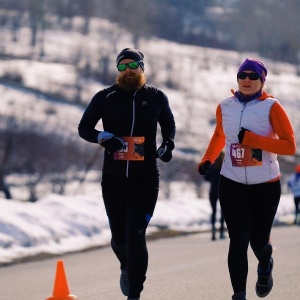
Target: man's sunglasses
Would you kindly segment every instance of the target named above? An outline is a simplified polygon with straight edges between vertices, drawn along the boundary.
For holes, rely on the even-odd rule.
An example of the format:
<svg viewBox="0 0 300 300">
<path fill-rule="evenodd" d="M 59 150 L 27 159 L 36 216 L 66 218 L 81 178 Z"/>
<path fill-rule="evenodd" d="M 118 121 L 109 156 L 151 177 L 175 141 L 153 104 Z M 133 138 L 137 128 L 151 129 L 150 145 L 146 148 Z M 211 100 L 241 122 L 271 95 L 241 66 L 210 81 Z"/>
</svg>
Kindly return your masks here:
<svg viewBox="0 0 300 300">
<path fill-rule="evenodd" d="M 138 68 L 140 64 L 138 64 L 142 61 L 133 61 L 131 62 L 117 65 L 118 72 L 119 71 L 124 71 L 127 69 L 127 65 L 130 69 L 136 69 Z"/>
<path fill-rule="evenodd" d="M 244 80 L 245 79 L 248 77 L 251 80 L 258 80 L 260 77 L 261 76 L 257 73 L 251 73 L 241 72 L 237 74 L 237 78 L 240 79 Z"/>
</svg>

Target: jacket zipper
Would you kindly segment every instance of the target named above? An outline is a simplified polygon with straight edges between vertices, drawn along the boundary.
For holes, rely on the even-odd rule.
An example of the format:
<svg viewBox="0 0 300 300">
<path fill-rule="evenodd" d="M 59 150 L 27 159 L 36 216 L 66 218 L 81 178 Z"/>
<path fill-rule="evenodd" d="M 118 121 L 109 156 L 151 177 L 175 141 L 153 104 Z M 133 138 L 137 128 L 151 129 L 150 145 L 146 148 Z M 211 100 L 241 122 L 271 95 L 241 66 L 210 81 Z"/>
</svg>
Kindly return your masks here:
<svg viewBox="0 0 300 300">
<path fill-rule="evenodd" d="M 132 137 L 134 127 L 135 123 L 135 97 L 138 90 L 134 93 L 133 98 L 132 113 L 132 124 L 130 133 L 130 137 Z M 128 179 L 129 173 L 129 160 L 127 160 L 126 172 L 126 176 Z"/>
<path fill-rule="evenodd" d="M 244 104 L 243 102 L 243 108 L 241 112 L 240 122 L 239 127 L 239 132 L 241 129 L 241 123 L 244 111 L 246 109 L 247 103 Z M 248 184 L 247 178 L 247 174 L 246 167 L 244 167 L 245 175 L 245 184 Z"/>
</svg>

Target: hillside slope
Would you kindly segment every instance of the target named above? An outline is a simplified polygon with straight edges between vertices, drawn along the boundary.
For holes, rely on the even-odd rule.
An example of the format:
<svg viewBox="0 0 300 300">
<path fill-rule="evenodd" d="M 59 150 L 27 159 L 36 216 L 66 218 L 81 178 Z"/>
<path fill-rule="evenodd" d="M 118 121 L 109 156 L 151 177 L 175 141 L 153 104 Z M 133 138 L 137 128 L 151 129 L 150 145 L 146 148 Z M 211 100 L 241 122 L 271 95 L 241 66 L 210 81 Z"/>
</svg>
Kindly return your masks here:
<svg viewBox="0 0 300 300">
<path fill-rule="evenodd" d="M 0 61 L 0 78 L 10 78 L 17 74 L 22 78 L 22 85 L 29 87 L 38 93 L 28 92 L 6 85 L 2 82 L 0 86 L 1 96 L 0 115 L 15 114 L 22 118 L 44 122 L 45 118 L 67 134 L 77 134 L 77 126 L 84 108 L 94 94 L 108 84 L 100 81 L 96 71 L 102 68 L 105 60 L 109 62 L 107 72 L 101 75 L 104 80 L 112 84 L 117 72 L 114 63 L 117 52 L 126 47 L 133 47 L 131 34 L 121 29 L 117 25 L 101 19 L 94 19 L 89 35 L 82 35 L 76 29 L 76 23 L 73 31 L 57 31 L 53 29 L 46 32 L 43 41 L 44 56 L 40 56 L 40 48 L 30 49 L 29 44 L 30 37 L 28 28 L 22 28 L 19 34 L 18 42 L 12 42 L 9 30 L 4 28 L 2 32 L 2 53 L 5 58 Z M 236 88 L 236 71 L 240 63 L 247 57 L 256 56 L 256 53 L 242 53 L 178 44 L 159 39 L 148 38 L 141 41 L 138 47 L 145 55 L 145 71 L 149 83 L 159 87 L 167 94 L 176 119 L 177 129 L 175 156 L 190 159 L 197 161 L 201 156 L 213 131 L 216 107 L 220 100 L 230 95 L 230 88 Z M 269 71 L 267 79 L 267 90 L 280 100 L 288 113 L 295 129 L 298 146 L 300 142 L 300 119 L 298 115 L 300 103 L 300 79 L 296 74 L 296 66 L 263 59 Z M 62 98 L 66 99 L 70 104 L 55 101 Z M 293 165 L 295 157 L 286 157 Z M 51 94 L 51 97 L 45 97 L 43 93 Z M 83 20 L 76 19 L 79 25 Z M 85 72 L 88 66 L 89 72 Z"/>
</svg>

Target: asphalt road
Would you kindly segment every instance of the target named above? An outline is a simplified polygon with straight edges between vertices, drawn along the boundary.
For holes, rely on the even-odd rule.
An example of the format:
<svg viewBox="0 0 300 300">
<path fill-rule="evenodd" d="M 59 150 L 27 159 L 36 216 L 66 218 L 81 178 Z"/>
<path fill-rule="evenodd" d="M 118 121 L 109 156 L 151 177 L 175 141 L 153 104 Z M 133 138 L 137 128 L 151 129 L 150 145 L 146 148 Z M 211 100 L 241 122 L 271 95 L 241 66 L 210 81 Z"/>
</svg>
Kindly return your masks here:
<svg viewBox="0 0 300 300">
<path fill-rule="evenodd" d="M 203 233 L 171 238 L 167 238 L 148 241 L 149 257 L 149 266 L 147 278 L 141 300 L 230 300 L 232 293 L 227 266 L 227 259 L 228 239 L 211 242 L 209 233 Z M 11 300 L 45 300 L 52 296 L 57 260 L 63 260 L 70 292 L 82 300 L 117 300 L 126 299 L 121 293 L 119 287 L 119 266 L 110 248 L 106 247 L 85 252 L 67 255 L 61 257 L 16 264 L 0 268 L 0 299 Z M 274 227 L 272 234 L 272 242 L 275 249 L 274 256 L 274 286 L 270 295 L 265 298 L 271 300 L 300 300 L 300 226 L 289 226 L 287 227 Z M 247 300 L 259 299 L 255 294 L 254 288 L 256 279 L 256 272 L 257 262 L 249 247 L 249 272 L 247 288 Z"/>
</svg>

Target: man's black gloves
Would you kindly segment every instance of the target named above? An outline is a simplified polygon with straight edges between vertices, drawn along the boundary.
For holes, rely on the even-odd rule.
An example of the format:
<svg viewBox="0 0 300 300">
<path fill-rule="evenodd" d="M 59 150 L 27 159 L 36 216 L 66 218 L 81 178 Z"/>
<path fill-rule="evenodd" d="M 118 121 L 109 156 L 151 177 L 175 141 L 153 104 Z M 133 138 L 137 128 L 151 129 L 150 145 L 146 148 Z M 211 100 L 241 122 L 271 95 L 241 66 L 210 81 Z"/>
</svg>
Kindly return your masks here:
<svg viewBox="0 0 300 300">
<path fill-rule="evenodd" d="M 244 138 L 245 132 L 245 131 L 249 131 L 249 130 L 242 127 L 241 128 L 241 129 L 238 135 L 238 139 L 240 144 L 242 144 Z"/>
<path fill-rule="evenodd" d="M 206 175 L 208 170 L 211 165 L 211 162 L 209 161 L 205 161 L 205 162 L 199 165 L 198 170 L 201 175 Z"/>
<path fill-rule="evenodd" d="M 121 138 L 117 137 L 115 137 L 115 135 L 107 131 L 100 131 L 97 137 L 98 144 L 105 148 L 108 153 L 112 154 L 117 151 L 126 148 L 126 144 L 125 143 Z"/>
<path fill-rule="evenodd" d="M 172 158 L 172 151 L 174 148 L 174 142 L 173 140 L 169 138 L 169 139 L 163 141 L 161 145 L 157 150 L 156 155 L 156 157 L 160 159 L 164 162 L 169 162 Z"/>
<path fill-rule="evenodd" d="M 121 139 L 117 137 L 114 137 L 101 141 L 100 145 L 103 146 L 108 153 L 112 154 L 117 151 L 125 148 L 126 147 L 125 142 Z"/>
</svg>

